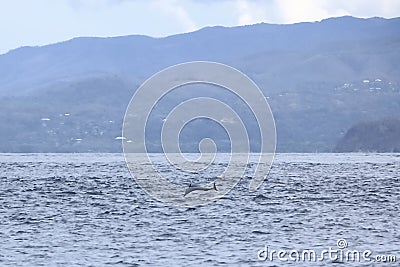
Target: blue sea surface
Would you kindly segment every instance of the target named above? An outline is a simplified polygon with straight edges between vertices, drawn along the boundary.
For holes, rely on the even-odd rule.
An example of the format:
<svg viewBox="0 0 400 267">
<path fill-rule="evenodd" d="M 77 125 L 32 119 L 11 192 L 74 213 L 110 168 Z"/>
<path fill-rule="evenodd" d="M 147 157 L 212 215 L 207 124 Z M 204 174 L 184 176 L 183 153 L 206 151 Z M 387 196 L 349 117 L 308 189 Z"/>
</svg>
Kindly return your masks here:
<svg viewBox="0 0 400 267">
<path fill-rule="evenodd" d="M 293 251 L 314 250 L 319 253 L 330 248 L 338 250 L 338 239 L 348 244 L 343 250 L 372 251 L 371 261 L 345 262 L 348 266 L 397 266 L 400 257 L 400 154 L 357 154 L 278 154 L 268 177 L 256 192 L 248 192 L 248 183 L 251 177 L 246 177 L 222 199 L 204 206 L 192 208 L 180 208 L 166 205 L 155 200 L 141 189 L 130 175 L 122 154 L 0 154 L 0 266 L 280 266 L 284 264 L 299 266 L 343 266 L 343 259 L 326 259 L 314 262 L 289 260 L 286 253 L 287 264 L 275 257 L 259 261 L 259 251 L 263 249 Z M 397 263 L 382 263 L 374 261 L 375 256 L 396 255 Z M 210 170 L 219 170 L 217 165 Z"/>
</svg>

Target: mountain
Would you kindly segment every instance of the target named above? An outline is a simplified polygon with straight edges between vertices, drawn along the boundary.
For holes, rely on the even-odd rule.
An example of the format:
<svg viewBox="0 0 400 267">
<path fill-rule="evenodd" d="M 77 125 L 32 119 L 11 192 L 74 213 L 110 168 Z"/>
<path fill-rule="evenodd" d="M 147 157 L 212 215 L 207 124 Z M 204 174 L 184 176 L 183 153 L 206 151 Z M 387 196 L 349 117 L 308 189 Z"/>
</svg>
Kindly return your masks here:
<svg viewBox="0 0 400 267">
<path fill-rule="evenodd" d="M 400 119 L 392 118 L 394 119 L 387 119 L 358 123 L 350 128 L 336 146 L 335 151 L 340 152 L 391 152 L 400 153 Z"/>
<path fill-rule="evenodd" d="M 284 25 L 264 24 L 228 28 L 222 27 L 208 27 L 195 32 L 159 38 L 135 35 L 109 38 L 82 37 L 59 43 L 40 47 L 21 47 L 0 56 L 0 103 L 3 111 L 0 115 L 1 131 L 0 152 L 112 152 L 121 151 L 120 136 L 125 109 L 136 88 L 150 76 L 166 67 L 179 63 L 196 60 L 216 61 L 230 65 L 242 71 L 255 81 L 267 97 L 275 117 L 279 152 L 332 151 L 349 127 L 360 121 L 375 120 L 400 114 L 400 24 L 400 18 L 389 19 L 377 18 L 362 19 L 351 17 L 329 18 L 320 22 Z M 184 146 L 189 150 L 197 146 L 196 141 L 216 129 L 199 128 L 188 131 Z M 160 150 L 159 134 L 150 132 L 149 140 L 154 151 Z M 155 118 L 165 117 L 168 109 L 160 109 Z M 180 99 L 190 98 L 191 92 L 183 90 Z M 217 139 L 224 140 L 225 134 L 216 134 Z M 221 100 L 230 100 L 228 96 L 221 95 Z"/>
</svg>

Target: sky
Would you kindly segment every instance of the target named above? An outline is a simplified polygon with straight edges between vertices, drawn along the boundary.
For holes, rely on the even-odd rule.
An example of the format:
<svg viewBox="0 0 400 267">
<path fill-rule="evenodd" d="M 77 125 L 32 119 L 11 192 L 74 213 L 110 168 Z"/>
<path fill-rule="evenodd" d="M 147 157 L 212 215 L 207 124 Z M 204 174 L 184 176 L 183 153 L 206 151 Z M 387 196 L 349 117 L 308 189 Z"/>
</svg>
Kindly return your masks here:
<svg viewBox="0 0 400 267">
<path fill-rule="evenodd" d="M 10 50 L 23 46 L 33 46 L 50 44 L 71 39 L 75 37 L 88 36 L 106 37 L 138 34 L 156 37 L 162 37 L 180 33 L 194 31 L 207 26 L 235 26 L 253 24 L 262 22 L 284 24 L 309 21 L 319 21 L 326 18 L 347 15 L 364 18 L 369 17 L 383 17 L 387 18 L 400 17 L 400 0 L 0 0 L 0 54 L 4 54 Z"/>
</svg>

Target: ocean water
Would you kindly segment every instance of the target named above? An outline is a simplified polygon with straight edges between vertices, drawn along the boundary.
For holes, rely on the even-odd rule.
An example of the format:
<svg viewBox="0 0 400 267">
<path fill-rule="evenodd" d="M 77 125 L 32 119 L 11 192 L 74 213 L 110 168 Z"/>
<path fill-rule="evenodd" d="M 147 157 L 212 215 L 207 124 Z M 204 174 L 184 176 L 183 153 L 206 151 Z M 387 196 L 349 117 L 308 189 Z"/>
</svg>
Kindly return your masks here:
<svg viewBox="0 0 400 267">
<path fill-rule="evenodd" d="M 253 193 L 248 191 L 249 177 L 244 178 L 227 195 L 215 202 L 195 208 L 181 208 L 170 206 L 155 200 L 144 192 L 130 175 L 122 155 L 116 154 L 0 154 L 0 266 L 283 266 L 344 266 L 343 262 L 350 266 L 398 266 L 400 259 L 400 154 L 278 154 L 268 177 L 259 189 Z M 348 261 L 338 256 L 329 257 L 325 254 L 322 260 L 321 252 L 328 249 L 341 251 L 343 256 L 348 250 L 371 251 L 368 260 Z M 316 261 L 298 258 L 305 250 L 314 250 L 317 256 Z M 287 252 L 279 260 L 277 254 L 270 254 L 272 250 Z M 220 168 L 213 165 L 210 176 Z"/>
</svg>

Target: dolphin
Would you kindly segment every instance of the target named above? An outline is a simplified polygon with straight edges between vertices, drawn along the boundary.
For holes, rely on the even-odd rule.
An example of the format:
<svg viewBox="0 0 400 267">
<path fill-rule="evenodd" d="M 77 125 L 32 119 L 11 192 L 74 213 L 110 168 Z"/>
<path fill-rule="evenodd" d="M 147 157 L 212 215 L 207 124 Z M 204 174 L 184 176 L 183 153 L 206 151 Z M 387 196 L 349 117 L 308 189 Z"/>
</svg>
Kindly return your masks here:
<svg viewBox="0 0 400 267">
<path fill-rule="evenodd" d="M 218 189 L 216 187 L 215 181 L 212 188 L 208 188 L 204 187 L 193 186 L 190 184 L 188 188 L 185 191 L 184 196 L 185 196 L 190 193 L 194 191 L 206 191 L 213 190 L 218 191 Z"/>
</svg>

